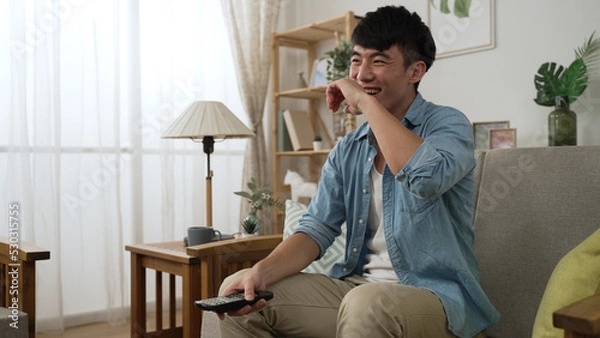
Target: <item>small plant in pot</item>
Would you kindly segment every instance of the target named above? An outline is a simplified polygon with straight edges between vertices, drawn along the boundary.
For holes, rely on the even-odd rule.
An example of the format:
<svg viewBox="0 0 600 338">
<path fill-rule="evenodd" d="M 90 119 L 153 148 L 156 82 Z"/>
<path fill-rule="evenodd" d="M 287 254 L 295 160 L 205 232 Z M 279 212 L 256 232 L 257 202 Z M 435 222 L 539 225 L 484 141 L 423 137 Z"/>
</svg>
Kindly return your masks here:
<svg viewBox="0 0 600 338">
<path fill-rule="evenodd" d="M 534 82 L 537 94 L 534 100 L 540 106 L 554 106 L 555 110 L 551 112 L 548 118 L 549 134 L 549 146 L 564 145 L 576 145 L 577 136 L 576 123 L 576 114 L 570 110 L 570 104 L 576 101 L 579 96 L 586 90 L 590 74 L 598 71 L 600 56 L 600 39 L 594 37 L 593 32 L 589 39 L 580 47 L 575 50 L 575 60 L 566 68 L 554 62 L 547 62 L 542 64 L 534 78 Z"/>
<path fill-rule="evenodd" d="M 322 138 L 320 135 L 316 135 L 313 140 L 313 148 L 315 151 L 322 150 L 323 148 Z"/>
<path fill-rule="evenodd" d="M 244 234 L 251 235 L 255 235 L 258 233 L 259 227 L 259 221 L 257 218 L 247 217 L 245 219 L 241 221 L 241 225 L 244 231 Z"/>
</svg>

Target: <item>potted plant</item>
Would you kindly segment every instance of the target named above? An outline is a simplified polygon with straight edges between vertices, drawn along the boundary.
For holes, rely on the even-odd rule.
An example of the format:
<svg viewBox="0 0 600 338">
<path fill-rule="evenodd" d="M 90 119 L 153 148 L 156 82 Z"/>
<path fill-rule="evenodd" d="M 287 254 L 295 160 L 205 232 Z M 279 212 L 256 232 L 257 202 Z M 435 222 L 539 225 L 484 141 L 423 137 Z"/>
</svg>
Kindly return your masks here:
<svg viewBox="0 0 600 338">
<path fill-rule="evenodd" d="M 334 49 L 330 51 L 325 53 L 329 58 L 327 61 L 326 73 L 328 81 L 334 81 L 338 79 L 344 78 L 349 76 L 350 62 L 351 56 L 353 49 L 352 42 L 348 40 L 345 36 L 342 36 L 338 45 Z"/>
<path fill-rule="evenodd" d="M 313 149 L 316 151 L 322 150 L 323 148 L 322 137 L 319 135 L 315 135 L 314 139 L 313 140 Z"/>
<path fill-rule="evenodd" d="M 238 191 L 233 193 L 247 199 L 251 209 L 246 217 L 241 223 L 244 231 L 247 231 L 246 224 L 249 229 L 255 230 L 252 233 L 258 232 L 260 226 L 260 222 L 256 215 L 256 212 L 268 207 L 276 207 L 284 211 L 284 205 L 273 196 L 273 192 L 264 184 L 260 185 L 254 177 L 246 184 L 251 192 L 243 191 Z"/>
<path fill-rule="evenodd" d="M 353 49 L 352 42 L 343 35 L 338 45 L 332 50 L 325 53 L 328 57 L 326 72 L 327 80 L 332 81 L 348 77 L 349 75 L 351 60 L 351 56 Z M 356 116 L 347 113 L 342 119 L 343 129 L 348 132 L 356 128 Z M 344 101 L 336 113 L 342 113 L 346 105 Z"/>
<path fill-rule="evenodd" d="M 534 100 L 540 106 L 555 106 L 555 110 L 551 112 L 548 118 L 549 128 L 549 145 L 576 145 L 576 114 L 570 110 L 569 105 L 574 102 L 586 89 L 590 72 L 597 71 L 599 61 L 600 39 L 594 39 L 594 32 L 589 39 L 580 47 L 575 50 L 575 60 L 566 68 L 554 62 L 547 62 L 542 64 L 534 78 L 534 82 L 537 94 Z"/>
<path fill-rule="evenodd" d="M 259 221 L 256 217 L 252 218 L 250 217 L 246 217 L 240 223 L 242 227 L 243 231 L 243 235 L 253 236 L 258 234 L 259 226 Z"/>
</svg>

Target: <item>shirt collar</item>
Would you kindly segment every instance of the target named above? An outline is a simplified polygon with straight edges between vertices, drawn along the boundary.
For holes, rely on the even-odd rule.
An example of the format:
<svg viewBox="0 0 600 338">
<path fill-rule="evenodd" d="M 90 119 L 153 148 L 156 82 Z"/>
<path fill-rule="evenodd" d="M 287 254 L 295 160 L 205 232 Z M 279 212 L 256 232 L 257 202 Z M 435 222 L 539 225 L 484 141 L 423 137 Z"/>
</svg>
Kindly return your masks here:
<svg viewBox="0 0 600 338">
<path fill-rule="evenodd" d="M 424 114 L 422 114 L 423 109 L 426 103 L 421 94 L 418 91 L 416 97 L 411 104 L 404 118 L 407 121 L 414 126 L 420 125 L 424 118 Z"/>
</svg>

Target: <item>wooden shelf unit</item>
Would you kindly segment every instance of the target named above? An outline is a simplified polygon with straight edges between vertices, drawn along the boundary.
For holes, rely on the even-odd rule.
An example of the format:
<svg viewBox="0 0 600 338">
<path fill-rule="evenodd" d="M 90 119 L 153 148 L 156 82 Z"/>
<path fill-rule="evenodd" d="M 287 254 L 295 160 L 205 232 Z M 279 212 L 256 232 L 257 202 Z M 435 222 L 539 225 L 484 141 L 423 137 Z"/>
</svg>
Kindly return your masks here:
<svg viewBox="0 0 600 338">
<path fill-rule="evenodd" d="M 282 108 L 280 100 L 284 98 L 308 100 L 308 114 L 314 130 L 321 130 L 324 126 L 318 115 L 317 106 L 320 99 L 324 101 L 326 86 L 312 87 L 280 91 L 280 47 L 300 49 L 306 51 L 308 70 L 305 74 L 312 74 L 312 69 L 314 62 L 317 58 L 316 53 L 316 48 L 319 43 L 327 40 L 338 39 L 342 36 L 349 38 L 360 18 L 350 11 L 340 16 L 298 27 L 285 31 L 272 34 L 272 88 L 273 94 L 272 131 L 273 177 L 272 189 L 276 197 L 282 199 L 282 194 L 290 191 L 289 187 L 283 184 L 283 176 L 281 172 L 281 160 L 285 157 L 307 157 L 309 161 L 310 174 L 309 181 L 317 181 L 323 157 L 327 155 L 329 151 L 278 151 L 278 126 L 277 121 L 279 112 Z M 284 213 L 280 211 L 274 211 L 274 234 L 283 233 L 283 221 Z"/>
</svg>

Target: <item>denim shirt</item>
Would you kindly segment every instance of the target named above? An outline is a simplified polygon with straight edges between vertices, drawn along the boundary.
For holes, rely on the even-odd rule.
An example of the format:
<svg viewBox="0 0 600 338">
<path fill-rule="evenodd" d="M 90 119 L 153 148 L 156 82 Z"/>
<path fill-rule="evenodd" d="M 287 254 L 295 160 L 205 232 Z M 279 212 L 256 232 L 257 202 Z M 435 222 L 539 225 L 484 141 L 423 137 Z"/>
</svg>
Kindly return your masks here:
<svg viewBox="0 0 600 338">
<path fill-rule="evenodd" d="M 386 244 L 393 268 L 401 283 L 430 290 L 441 299 L 447 315 L 449 329 L 458 337 L 471 337 L 499 321 L 500 315 L 491 303 L 480 286 L 478 263 L 472 249 L 474 235 L 472 224 L 474 201 L 473 171 L 475 166 L 472 127 L 467 118 L 456 109 L 439 106 L 424 100 L 418 93 L 402 121 L 404 126 L 425 140 L 401 171 L 395 176 L 386 165 L 383 177 L 383 223 Z M 347 222 L 347 243 L 344 261 L 334 265 L 329 275 L 335 278 L 343 278 L 353 273 L 362 275 L 362 267 L 366 262 L 369 212 L 371 197 L 369 173 L 373 165 L 376 153 L 373 134 L 369 125 L 365 122 L 337 143 L 330 153 L 323 167 L 317 193 L 313 198 L 307 212 L 301 218 L 296 232 L 306 233 L 318 243 L 321 257 L 341 231 L 341 224 Z"/>
</svg>

